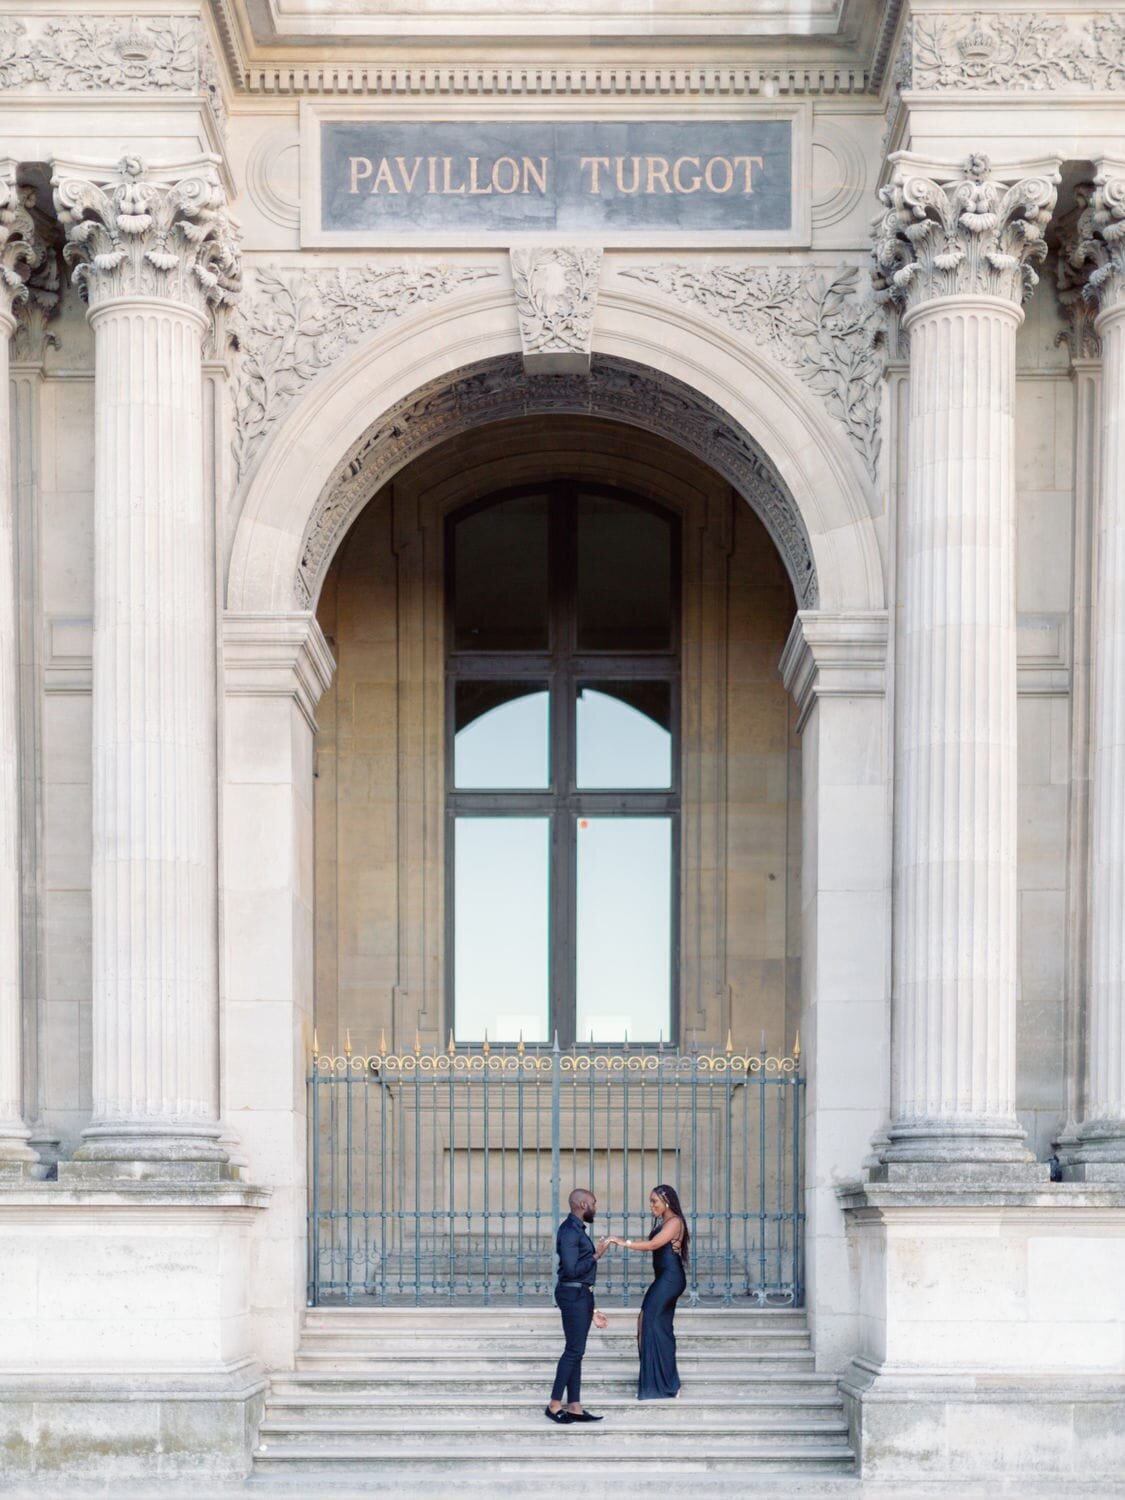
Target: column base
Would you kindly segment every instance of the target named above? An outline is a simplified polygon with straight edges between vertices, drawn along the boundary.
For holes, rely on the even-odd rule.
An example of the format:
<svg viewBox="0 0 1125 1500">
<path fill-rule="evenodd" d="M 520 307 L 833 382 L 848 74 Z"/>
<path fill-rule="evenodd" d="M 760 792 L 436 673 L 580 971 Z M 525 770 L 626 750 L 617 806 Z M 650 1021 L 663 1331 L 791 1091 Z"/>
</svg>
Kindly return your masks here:
<svg viewBox="0 0 1125 1500">
<path fill-rule="evenodd" d="M 182 1180 L 216 1180 L 216 1168 L 228 1166 L 229 1158 L 220 1140 L 220 1127 L 217 1122 L 203 1125 L 177 1125 L 164 1120 L 154 1124 L 110 1122 L 87 1126 L 73 1163 L 60 1163 L 60 1170 L 77 1166 L 106 1169 L 93 1175 L 102 1180 L 116 1175 L 129 1177 L 157 1175 Z"/>
<path fill-rule="evenodd" d="M 1076 1146 L 1069 1152 L 1064 1174 L 1068 1181 L 1125 1185 L 1125 1126 L 1120 1120 L 1110 1120 L 1101 1124 L 1089 1123 L 1079 1128 Z"/>
<path fill-rule="evenodd" d="M 860 1346 L 841 1383 L 864 1480 L 980 1484 L 1001 1479 L 1029 1494 L 1035 1482 L 1116 1481 L 1125 1466 L 1125 1373 L 1121 1359 L 1125 1328 L 1120 1269 L 1125 1251 L 1125 1189 L 1064 1183 L 1017 1187 L 1009 1179 L 965 1180 L 958 1189 L 934 1184 L 849 1184 L 837 1189 L 859 1270 Z"/>
<path fill-rule="evenodd" d="M 185 1186 L 242 1182 L 242 1168 L 228 1161 L 210 1160 L 184 1160 L 139 1158 L 79 1159 L 58 1162 L 57 1175 L 59 1183 L 78 1188 L 85 1186 L 111 1186 L 115 1183 L 146 1182 Z"/>
<path fill-rule="evenodd" d="M 1015 1120 L 983 1120 L 978 1118 L 958 1121 L 920 1120 L 892 1125 L 879 1162 L 871 1168 L 871 1181 L 942 1182 L 953 1184 L 969 1179 L 1000 1179 L 1020 1184 L 1049 1180 L 1049 1167 L 1037 1161 L 1027 1146 L 1025 1133 Z"/>
</svg>

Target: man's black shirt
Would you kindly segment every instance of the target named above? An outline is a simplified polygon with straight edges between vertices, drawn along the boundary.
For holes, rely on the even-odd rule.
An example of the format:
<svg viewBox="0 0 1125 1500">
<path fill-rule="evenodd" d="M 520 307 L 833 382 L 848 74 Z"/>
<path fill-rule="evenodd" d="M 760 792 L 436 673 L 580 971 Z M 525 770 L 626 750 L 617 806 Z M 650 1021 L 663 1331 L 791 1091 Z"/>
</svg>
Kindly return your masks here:
<svg viewBox="0 0 1125 1500">
<path fill-rule="evenodd" d="M 558 1259 L 558 1281 L 577 1281 L 592 1287 L 596 1281 L 597 1265 L 594 1246 L 586 1231 L 583 1221 L 572 1212 L 560 1225 L 557 1233 L 556 1244 Z"/>
</svg>

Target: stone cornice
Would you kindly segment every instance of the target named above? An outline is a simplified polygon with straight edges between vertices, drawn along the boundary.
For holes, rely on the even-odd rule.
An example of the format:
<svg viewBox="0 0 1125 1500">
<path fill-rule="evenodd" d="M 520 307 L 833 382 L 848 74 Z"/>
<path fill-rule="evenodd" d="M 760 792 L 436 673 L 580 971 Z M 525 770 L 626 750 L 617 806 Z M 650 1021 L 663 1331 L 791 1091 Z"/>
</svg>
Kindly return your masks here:
<svg viewBox="0 0 1125 1500">
<path fill-rule="evenodd" d="M 891 156 L 892 178 L 878 193 L 885 210 L 875 222 L 873 250 L 881 294 L 907 313 L 934 298 L 970 295 L 1000 298 L 1021 305 L 1039 280 L 1032 264 L 1046 256 L 1045 231 L 1057 198 L 1060 161 L 1052 159 L 993 168 L 988 156 L 974 153 L 961 166 L 932 162 L 904 151 Z"/>
<path fill-rule="evenodd" d="M 58 216 L 68 239 L 63 256 L 76 267 L 72 277 L 93 309 L 122 298 L 164 298 L 200 311 L 228 303 L 238 294 L 241 268 L 237 228 L 228 213 L 215 158 L 205 157 L 148 170 L 140 157 L 128 156 L 112 167 L 86 162 L 55 162 L 52 183 Z"/>
<path fill-rule="evenodd" d="M 886 611 L 845 613 L 802 610 L 796 615 L 779 663 L 783 684 L 797 707 L 797 728 L 802 729 L 817 698 L 828 696 L 849 697 L 882 697 L 885 692 L 889 621 Z"/>
<path fill-rule="evenodd" d="M 311 727 L 315 729 L 315 710 L 323 693 L 330 684 L 335 670 L 335 660 L 314 613 L 297 611 L 281 615 L 269 615 L 225 613 L 222 635 L 226 695 L 293 698 Z"/>
</svg>

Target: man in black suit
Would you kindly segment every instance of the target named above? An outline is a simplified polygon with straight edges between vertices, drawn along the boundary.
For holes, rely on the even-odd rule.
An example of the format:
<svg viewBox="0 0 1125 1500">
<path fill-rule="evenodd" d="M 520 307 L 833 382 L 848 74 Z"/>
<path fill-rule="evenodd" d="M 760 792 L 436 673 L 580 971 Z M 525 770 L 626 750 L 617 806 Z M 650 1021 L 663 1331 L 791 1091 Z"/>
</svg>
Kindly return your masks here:
<svg viewBox="0 0 1125 1500">
<path fill-rule="evenodd" d="M 596 1215 L 596 1198 L 590 1189 L 575 1189 L 569 1196 L 570 1212 L 557 1231 L 558 1279 L 554 1298 L 562 1316 L 565 1347 L 559 1362 L 549 1404 L 545 1408 L 545 1416 L 557 1425 L 597 1421 L 603 1418 L 585 1410 L 581 1402 L 581 1366 L 591 1321 L 602 1330 L 608 1325 L 606 1315 L 595 1310 L 593 1289 L 597 1273 L 597 1263 L 608 1247 L 608 1240 L 602 1239 L 595 1250 L 586 1229 Z M 565 1392 L 568 1404 L 564 1411 L 562 1403 Z"/>
</svg>

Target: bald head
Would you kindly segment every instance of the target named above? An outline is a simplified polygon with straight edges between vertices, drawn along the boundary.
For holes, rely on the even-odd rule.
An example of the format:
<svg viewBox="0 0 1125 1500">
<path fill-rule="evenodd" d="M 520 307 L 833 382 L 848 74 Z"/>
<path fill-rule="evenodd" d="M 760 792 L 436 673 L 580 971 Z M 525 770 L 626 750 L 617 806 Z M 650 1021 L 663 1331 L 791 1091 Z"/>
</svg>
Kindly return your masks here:
<svg viewBox="0 0 1125 1500">
<path fill-rule="evenodd" d="M 592 1191 L 586 1188 L 575 1188 L 569 1195 L 568 1204 L 570 1211 L 575 1215 L 586 1222 L 592 1222 L 596 1212 L 596 1198 Z"/>
</svg>

